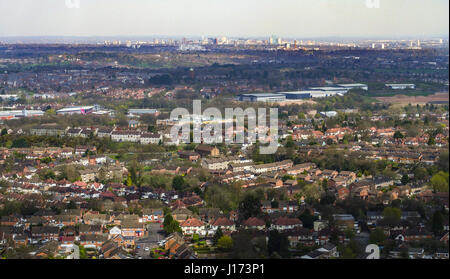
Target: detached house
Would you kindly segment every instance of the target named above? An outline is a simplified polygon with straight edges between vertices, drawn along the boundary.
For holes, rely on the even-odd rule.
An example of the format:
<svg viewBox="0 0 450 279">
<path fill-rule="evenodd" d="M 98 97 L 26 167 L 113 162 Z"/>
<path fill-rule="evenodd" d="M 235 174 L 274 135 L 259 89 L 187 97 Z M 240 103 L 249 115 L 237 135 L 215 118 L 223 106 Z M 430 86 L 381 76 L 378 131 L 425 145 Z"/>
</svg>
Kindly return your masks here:
<svg viewBox="0 0 450 279">
<path fill-rule="evenodd" d="M 155 222 L 162 221 L 164 217 L 164 214 L 162 209 L 150 209 L 147 208 L 143 209 L 143 214 L 142 219 L 143 217 L 143 222 Z"/>
<path fill-rule="evenodd" d="M 212 231 L 215 232 L 220 228 L 222 232 L 232 232 L 236 230 L 236 226 L 235 226 L 234 222 L 229 219 L 225 217 L 221 217 L 223 218 L 219 218 L 211 222 L 210 226 Z"/>
<path fill-rule="evenodd" d="M 205 223 L 195 218 L 189 218 L 180 224 L 180 226 L 184 235 L 190 235 L 197 234 L 201 236 L 206 236 L 207 232 Z"/>
<path fill-rule="evenodd" d="M 241 226 L 245 229 L 250 229 L 263 230 L 266 228 L 266 224 L 264 221 L 264 220 L 258 218 L 252 217 L 242 222 Z"/>
</svg>

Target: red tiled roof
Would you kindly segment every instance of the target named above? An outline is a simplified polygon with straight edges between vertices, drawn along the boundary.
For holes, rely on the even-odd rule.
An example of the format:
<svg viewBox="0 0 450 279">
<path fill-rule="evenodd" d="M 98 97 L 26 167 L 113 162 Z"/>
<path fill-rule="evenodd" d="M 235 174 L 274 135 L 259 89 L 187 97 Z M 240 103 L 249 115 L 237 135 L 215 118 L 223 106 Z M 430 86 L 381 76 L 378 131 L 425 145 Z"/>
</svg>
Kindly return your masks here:
<svg viewBox="0 0 450 279">
<path fill-rule="evenodd" d="M 215 220 L 215 221 L 210 224 L 213 226 L 231 226 L 235 224 L 229 219 L 225 217 L 221 217 L 223 218 L 219 218 Z"/>
<path fill-rule="evenodd" d="M 261 226 L 265 226 L 265 222 L 262 220 L 258 218 L 252 217 L 254 218 L 250 218 L 242 222 L 244 223 L 241 223 L 245 226 L 252 227 Z"/>
<path fill-rule="evenodd" d="M 180 227 L 200 227 L 205 225 L 205 223 L 195 218 L 190 218 L 180 224 Z"/>
<path fill-rule="evenodd" d="M 276 225 L 282 226 L 295 225 L 301 225 L 302 223 L 302 221 L 296 218 L 282 217 L 280 217 L 274 221 L 273 224 Z"/>
</svg>

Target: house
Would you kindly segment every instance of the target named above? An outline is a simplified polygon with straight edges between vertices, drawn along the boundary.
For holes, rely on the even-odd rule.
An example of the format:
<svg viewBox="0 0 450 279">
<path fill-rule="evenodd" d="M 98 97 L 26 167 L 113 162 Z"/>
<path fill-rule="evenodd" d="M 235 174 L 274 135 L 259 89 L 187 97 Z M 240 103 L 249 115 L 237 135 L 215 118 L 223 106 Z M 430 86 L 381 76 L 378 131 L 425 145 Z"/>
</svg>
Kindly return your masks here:
<svg viewBox="0 0 450 279">
<path fill-rule="evenodd" d="M 262 173 L 271 172 L 276 172 L 282 170 L 291 168 L 293 165 L 293 161 L 289 160 L 284 160 L 284 161 L 266 164 L 256 165 L 253 168 L 253 172 L 258 174 Z"/>
<path fill-rule="evenodd" d="M 94 225 L 98 224 L 101 225 L 105 225 L 111 221 L 111 217 L 106 214 L 102 214 L 86 213 L 83 217 L 83 222 L 86 224 L 90 225 Z"/>
<path fill-rule="evenodd" d="M 218 208 L 199 208 L 199 217 L 200 217 L 202 221 L 207 222 L 218 219 L 222 214 L 221 210 Z"/>
<path fill-rule="evenodd" d="M 140 132 L 131 130 L 129 131 L 115 131 L 111 133 L 111 140 L 117 142 L 140 142 L 141 134 Z"/>
<path fill-rule="evenodd" d="M 344 231 L 348 229 L 353 230 L 355 227 L 355 220 L 353 216 L 349 214 L 334 214 L 332 215 L 336 226 L 339 230 Z"/>
<path fill-rule="evenodd" d="M 414 229 L 410 229 L 406 230 L 403 234 L 405 243 L 406 242 L 419 241 L 425 239 L 429 239 L 433 238 L 433 234 L 423 229 L 418 229 L 412 228 Z"/>
<path fill-rule="evenodd" d="M 75 215 L 56 215 L 54 218 L 55 224 L 61 227 L 66 226 L 74 226 L 78 223 L 79 219 L 79 217 Z"/>
<path fill-rule="evenodd" d="M 394 182 L 392 178 L 388 177 L 377 177 L 373 179 L 373 184 L 375 185 L 375 189 L 384 188 L 386 188 L 392 185 L 394 185 Z"/>
<path fill-rule="evenodd" d="M 126 220 L 121 223 L 121 229 L 122 233 L 121 234 L 124 238 L 127 246 L 134 246 L 134 244 L 135 238 L 144 237 L 145 235 L 145 229 L 143 224 L 133 220 Z"/>
<path fill-rule="evenodd" d="M 315 250 L 322 253 L 322 258 L 323 258 L 327 259 L 332 257 L 335 258 L 339 257 L 339 253 L 337 249 L 337 246 L 331 243 L 327 243 L 322 247 Z"/>
<path fill-rule="evenodd" d="M 281 217 L 280 217 L 273 221 L 269 229 L 281 231 L 285 230 L 289 230 L 303 227 L 302 221 L 297 218 Z"/>
<path fill-rule="evenodd" d="M 237 156 L 233 156 L 231 157 L 210 158 L 204 158 L 201 163 L 202 167 L 211 170 L 226 170 L 229 168 L 229 164 L 239 164 L 243 162 L 249 162 L 246 160 L 242 160 Z"/>
<path fill-rule="evenodd" d="M 178 259 L 193 259 L 197 258 L 193 250 L 187 245 L 186 244 L 182 236 L 178 233 L 175 233 L 170 235 L 170 236 L 166 238 L 165 246 L 165 250 L 169 252 L 169 258 Z"/>
<path fill-rule="evenodd" d="M 350 192 L 348 188 L 343 186 L 338 186 L 336 189 L 336 193 L 337 199 L 342 200 L 346 199 L 349 196 Z"/>
<path fill-rule="evenodd" d="M 308 170 L 316 168 L 316 165 L 313 163 L 306 163 L 302 164 L 296 165 L 290 168 L 286 169 L 286 174 L 291 175 L 298 176 L 296 175 L 302 174 Z"/>
<path fill-rule="evenodd" d="M 90 248 L 99 249 L 102 247 L 103 243 L 107 241 L 107 236 L 101 234 L 99 235 L 94 234 L 90 235 L 84 235 L 80 236 L 80 245 L 82 245 L 86 248 Z"/>
<path fill-rule="evenodd" d="M 143 144 L 159 144 L 161 141 L 162 143 L 162 135 L 151 133 L 143 133 L 140 137 L 140 143 Z"/>
<path fill-rule="evenodd" d="M 172 213 L 172 215 L 175 221 L 182 222 L 188 219 L 193 217 L 194 215 L 191 211 L 185 208 L 176 208 Z"/>
<path fill-rule="evenodd" d="M 203 157 L 211 156 L 212 157 L 218 157 L 220 154 L 220 152 L 218 148 L 214 146 L 204 145 L 199 145 L 195 148 L 195 152 L 199 154 Z"/>
<path fill-rule="evenodd" d="M 180 226 L 184 235 L 190 235 L 197 234 L 201 236 L 206 236 L 207 232 L 205 223 L 195 218 L 190 218 L 180 223 Z"/>
<path fill-rule="evenodd" d="M 116 226 L 112 227 L 109 231 L 109 238 L 113 238 L 118 235 L 122 235 L 122 230 L 118 227 L 120 226 Z"/>
<path fill-rule="evenodd" d="M 31 240 L 30 242 L 34 244 L 37 243 L 43 243 L 48 242 L 53 240 L 57 241 L 59 236 L 59 228 L 54 226 L 37 226 L 31 228 Z"/>
<path fill-rule="evenodd" d="M 78 230 L 80 236 L 85 235 L 101 235 L 103 231 L 102 230 L 102 225 L 96 225 L 80 224 Z"/>
<path fill-rule="evenodd" d="M 180 158 L 189 160 L 190 161 L 195 162 L 199 160 L 201 155 L 193 151 L 179 151 L 178 154 Z"/>
<path fill-rule="evenodd" d="M 287 236 L 289 243 L 291 247 L 295 247 L 300 244 L 300 245 L 307 246 L 313 246 L 315 245 L 315 241 L 314 236 L 310 229 L 304 228 L 295 228 L 297 229 L 284 231 L 282 233 Z"/>
<path fill-rule="evenodd" d="M 266 223 L 261 219 L 254 217 L 252 217 L 248 219 L 243 221 L 241 225 L 244 229 L 249 229 L 264 230 L 266 227 Z"/>
<path fill-rule="evenodd" d="M 232 232 L 236 230 L 235 223 L 229 219 L 225 217 L 220 217 L 222 218 L 218 218 L 210 223 L 211 230 L 215 232 L 216 231 L 220 228 L 222 232 Z"/>
<path fill-rule="evenodd" d="M 143 214 L 142 219 L 143 217 L 143 222 L 155 222 L 162 221 L 164 217 L 164 213 L 162 209 L 152 209 L 144 208 L 143 210 Z"/>
<path fill-rule="evenodd" d="M 102 138 L 110 138 L 111 136 L 112 131 L 113 133 L 113 129 L 109 128 L 99 128 L 97 131 L 97 137 Z"/>
<path fill-rule="evenodd" d="M 326 253 L 320 252 L 322 251 L 314 250 L 305 255 L 300 258 L 303 259 L 325 259 Z"/>
<path fill-rule="evenodd" d="M 98 170 L 97 170 L 93 168 L 86 168 L 88 169 L 81 170 L 79 171 L 81 179 L 81 181 L 85 182 L 86 183 L 95 181 L 96 175 L 97 177 Z"/>
</svg>

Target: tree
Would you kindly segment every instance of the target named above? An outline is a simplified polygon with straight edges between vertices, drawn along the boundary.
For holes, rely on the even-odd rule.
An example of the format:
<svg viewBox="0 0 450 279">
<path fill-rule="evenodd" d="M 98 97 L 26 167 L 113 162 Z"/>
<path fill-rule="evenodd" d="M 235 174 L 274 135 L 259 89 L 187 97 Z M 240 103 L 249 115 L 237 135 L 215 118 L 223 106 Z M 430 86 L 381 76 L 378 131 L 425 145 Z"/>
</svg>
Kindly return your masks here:
<svg viewBox="0 0 450 279">
<path fill-rule="evenodd" d="M 126 183 L 128 187 L 131 187 L 133 184 L 132 180 L 131 173 L 128 173 L 127 179 Z"/>
<path fill-rule="evenodd" d="M 289 242 L 286 236 L 281 234 L 276 230 L 273 230 L 269 232 L 268 249 L 269 256 L 276 252 L 277 253 L 283 257 L 288 257 L 289 255 L 289 249 L 288 251 L 289 246 Z"/>
<path fill-rule="evenodd" d="M 289 136 L 287 139 L 285 146 L 287 148 L 291 148 L 295 146 L 295 144 L 292 138 L 292 136 Z"/>
<path fill-rule="evenodd" d="M 341 257 L 344 259 L 354 259 L 356 255 L 355 254 L 350 247 L 346 247 L 343 252 Z"/>
<path fill-rule="evenodd" d="M 394 134 L 393 138 L 396 139 L 403 139 L 404 137 L 404 136 L 400 131 L 396 131 Z"/>
<path fill-rule="evenodd" d="M 305 210 L 299 217 L 299 218 L 302 222 L 303 223 L 303 227 L 311 229 L 314 225 L 314 221 L 318 218 L 310 214 L 309 210 Z"/>
<path fill-rule="evenodd" d="M 177 190 L 178 191 L 182 191 L 184 189 L 185 185 L 185 181 L 183 177 L 178 175 L 179 176 L 175 176 L 172 181 L 172 185 L 173 189 Z"/>
<path fill-rule="evenodd" d="M 383 243 L 386 239 L 386 235 L 384 233 L 383 229 L 379 228 L 377 228 L 370 233 L 369 241 L 371 244 L 375 244 L 379 245 Z"/>
<path fill-rule="evenodd" d="M 233 242 L 233 248 L 231 254 L 231 259 L 253 259 L 262 258 L 267 256 L 267 252 L 266 241 L 259 243 L 256 238 L 254 238 L 248 231 L 244 230 L 233 234 L 232 236 Z"/>
<path fill-rule="evenodd" d="M 218 241 L 217 243 L 217 247 L 220 249 L 225 250 L 229 250 L 233 248 L 233 239 L 229 236 L 227 235 L 223 235 Z"/>
<path fill-rule="evenodd" d="M 441 212 L 439 211 L 435 211 L 432 217 L 431 224 L 432 226 L 432 230 L 435 234 L 436 235 L 440 234 L 443 230 L 443 216 Z"/>
<path fill-rule="evenodd" d="M 449 152 L 447 151 L 445 151 L 441 153 L 439 157 L 438 166 L 439 170 L 441 170 L 448 173 L 449 171 Z"/>
<path fill-rule="evenodd" d="M 179 232 L 181 233 L 182 231 L 178 221 L 174 220 L 171 214 L 167 214 L 164 219 L 163 225 L 165 233 L 170 234 L 175 232 Z"/>
<path fill-rule="evenodd" d="M 220 227 L 216 230 L 216 231 L 213 237 L 213 241 L 216 245 L 217 244 L 219 239 L 223 236 L 223 233 Z"/>
<path fill-rule="evenodd" d="M 430 183 L 435 192 L 449 192 L 449 173 L 446 173 L 442 171 L 441 171 L 434 175 L 433 175 L 430 181 Z"/>
<path fill-rule="evenodd" d="M 391 207 L 385 207 L 383 211 L 383 222 L 387 224 L 388 225 L 394 225 L 399 223 L 400 222 L 402 213 L 400 209 L 399 208 Z"/>
<path fill-rule="evenodd" d="M 0 135 L 3 136 L 7 135 L 8 133 L 6 128 L 4 128 L 1 130 L 1 134 Z"/>
<path fill-rule="evenodd" d="M 199 242 L 199 234 L 195 233 L 194 233 L 192 237 L 192 241 L 195 243 Z"/>
<path fill-rule="evenodd" d="M 259 199 L 253 194 L 247 194 L 239 205 L 239 211 L 243 219 L 247 219 L 251 217 L 255 217 L 260 215 L 261 213 L 261 203 Z"/>
<path fill-rule="evenodd" d="M 402 186 L 403 185 L 405 185 L 409 183 L 409 176 L 406 174 L 404 174 L 401 179 Z"/>
</svg>

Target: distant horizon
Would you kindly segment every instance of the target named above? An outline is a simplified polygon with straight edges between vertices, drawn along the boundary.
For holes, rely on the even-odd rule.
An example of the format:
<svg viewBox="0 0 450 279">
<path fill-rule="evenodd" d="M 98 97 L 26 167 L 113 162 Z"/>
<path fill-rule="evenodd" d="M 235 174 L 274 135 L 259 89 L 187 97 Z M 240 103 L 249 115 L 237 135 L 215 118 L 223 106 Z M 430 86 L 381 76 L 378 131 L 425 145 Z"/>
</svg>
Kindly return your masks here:
<svg viewBox="0 0 450 279">
<path fill-rule="evenodd" d="M 449 0 L 225 0 L 96 0 L 0 0 L 0 38 L 25 37 L 159 37 L 210 37 L 222 36 L 236 38 L 266 38 L 273 35 L 283 38 L 359 38 L 388 39 L 449 37 Z"/>
<path fill-rule="evenodd" d="M 271 36 L 235 36 L 213 35 L 193 35 L 189 36 L 183 35 L 138 35 L 134 36 L 124 35 L 97 35 L 83 36 L 61 35 L 49 35 L 41 36 L 38 35 L 34 36 L 0 36 L 0 44 L 2 40 L 13 41 L 17 41 L 21 40 L 25 41 L 48 40 L 50 44 L 52 40 L 69 40 L 74 41 L 79 40 L 98 41 L 98 42 L 106 40 L 129 40 L 131 41 L 161 39 L 172 39 L 176 40 L 185 39 L 199 40 L 202 38 L 217 38 L 226 37 L 227 39 L 246 40 L 268 40 Z M 448 42 L 450 39 L 448 35 L 440 35 L 420 36 L 389 37 L 385 36 L 373 37 L 343 36 L 327 36 L 305 37 L 284 37 L 275 35 L 274 37 L 286 40 L 322 41 L 327 42 L 349 41 L 350 40 L 357 42 L 368 41 L 382 41 L 384 40 L 399 41 L 430 40 L 437 40 L 441 39 Z"/>
</svg>

